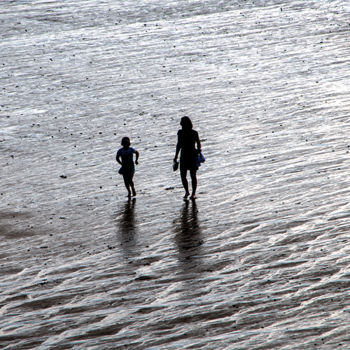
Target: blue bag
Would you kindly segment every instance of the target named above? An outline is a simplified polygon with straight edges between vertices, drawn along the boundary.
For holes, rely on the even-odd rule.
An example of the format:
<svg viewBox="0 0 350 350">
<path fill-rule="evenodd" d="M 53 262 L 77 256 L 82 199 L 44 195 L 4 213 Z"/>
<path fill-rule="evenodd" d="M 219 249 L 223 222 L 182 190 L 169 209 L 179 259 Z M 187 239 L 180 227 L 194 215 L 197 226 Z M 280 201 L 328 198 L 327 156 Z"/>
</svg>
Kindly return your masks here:
<svg viewBox="0 0 350 350">
<path fill-rule="evenodd" d="M 200 163 L 203 163 L 205 162 L 205 158 L 203 154 L 202 153 L 201 151 L 197 156 L 196 160 L 196 164 L 198 167 L 202 164 Z"/>
</svg>

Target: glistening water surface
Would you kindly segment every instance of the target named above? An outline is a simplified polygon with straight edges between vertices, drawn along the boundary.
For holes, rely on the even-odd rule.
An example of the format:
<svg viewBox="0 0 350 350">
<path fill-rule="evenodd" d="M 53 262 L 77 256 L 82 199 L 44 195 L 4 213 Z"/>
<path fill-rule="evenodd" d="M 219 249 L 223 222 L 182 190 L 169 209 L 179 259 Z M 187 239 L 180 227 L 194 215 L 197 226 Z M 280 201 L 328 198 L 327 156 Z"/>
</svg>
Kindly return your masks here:
<svg viewBox="0 0 350 350">
<path fill-rule="evenodd" d="M 167 1 L 163 0 L 115 1 L 78 0 L 74 1 L 1 1 L 0 5 L 0 159 L 1 163 L 0 242 L 0 348 L 9 349 L 350 349 L 350 280 L 349 261 L 350 200 L 349 119 L 350 104 L 349 65 L 350 5 L 345 1 L 262 1 Z M 180 117 L 189 115 L 201 137 L 205 161 L 198 173 L 198 200 L 184 203 L 179 174 L 171 169 Z M 122 137 L 128 135 L 141 156 L 135 177 L 137 198 L 129 201 L 114 158 Z"/>
</svg>

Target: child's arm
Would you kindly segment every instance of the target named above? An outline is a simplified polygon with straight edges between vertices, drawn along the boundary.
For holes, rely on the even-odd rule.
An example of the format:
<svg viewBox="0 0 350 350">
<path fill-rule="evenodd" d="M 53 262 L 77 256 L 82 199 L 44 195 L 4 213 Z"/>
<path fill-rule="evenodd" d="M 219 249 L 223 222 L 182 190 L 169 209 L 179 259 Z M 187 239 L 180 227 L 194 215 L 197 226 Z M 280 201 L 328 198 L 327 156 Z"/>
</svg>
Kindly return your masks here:
<svg viewBox="0 0 350 350">
<path fill-rule="evenodd" d="M 197 150 L 199 154 L 201 151 L 201 144 L 198 133 L 197 134 L 196 140 L 197 146 Z"/>
<path fill-rule="evenodd" d="M 122 165 L 122 163 L 120 159 L 121 158 L 120 154 L 117 153 L 116 157 L 116 161 L 121 165 Z"/>
<path fill-rule="evenodd" d="M 137 165 L 138 165 L 139 153 L 136 149 L 135 152 L 136 158 L 135 163 Z"/>
</svg>

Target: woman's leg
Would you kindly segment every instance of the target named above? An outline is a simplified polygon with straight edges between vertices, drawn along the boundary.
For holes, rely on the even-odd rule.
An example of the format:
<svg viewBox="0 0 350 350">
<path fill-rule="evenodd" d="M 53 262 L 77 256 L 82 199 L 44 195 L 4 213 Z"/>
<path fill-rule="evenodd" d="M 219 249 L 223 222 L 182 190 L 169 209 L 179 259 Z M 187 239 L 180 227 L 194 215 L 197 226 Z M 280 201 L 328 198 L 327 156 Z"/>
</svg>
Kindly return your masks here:
<svg viewBox="0 0 350 350">
<path fill-rule="evenodd" d="M 189 195 L 188 182 L 186 176 L 187 178 L 187 169 L 181 168 L 183 169 L 180 169 L 182 183 L 185 190 L 185 196 L 183 197 L 188 197 Z"/>
<path fill-rule="evenodd" d="M 192 185 L 192 193 L 191 198 L 194 199 L 196 198 L 197 180 L 196 174 L 197 170 L 190 170 L 191 179 Z"/>
</svg>

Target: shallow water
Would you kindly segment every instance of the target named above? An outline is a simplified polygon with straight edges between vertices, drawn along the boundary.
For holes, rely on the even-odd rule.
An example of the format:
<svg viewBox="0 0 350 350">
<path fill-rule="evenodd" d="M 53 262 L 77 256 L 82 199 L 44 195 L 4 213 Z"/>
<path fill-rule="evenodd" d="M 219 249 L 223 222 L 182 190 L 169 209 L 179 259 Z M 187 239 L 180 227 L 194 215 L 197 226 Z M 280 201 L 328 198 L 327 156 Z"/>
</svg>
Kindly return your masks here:
<svg viewBox="0 0 350 350">
<path fill-rule="evenodd" d="M 76 1 L 72 3 L 53 1 L 16 1 L 0 3 L 0 142 L 1 178 L 0 229 L 1 237 L 0 344 L 3 349 L 346 349 L 350 348 L 350 296 L 349 247 L 350 211 L 349 112 L 350 108 L 349 65 L 349 5 L 343 1 L 137 1 Z M 199 192 L 197 202 L 184 202 L 179 174 L 171 172 L 179 119 L 189 114 L 201 137 L 206 163 L 199 169 Z M 129 135 L 142 156 L 135 177 L 138 198 L 128 201 L 114 158 L 121 136 Z"/>
</svg>

